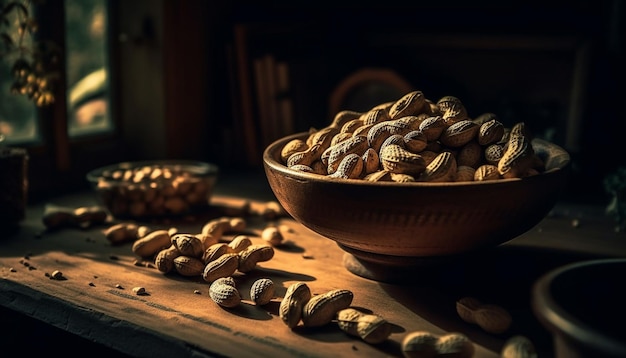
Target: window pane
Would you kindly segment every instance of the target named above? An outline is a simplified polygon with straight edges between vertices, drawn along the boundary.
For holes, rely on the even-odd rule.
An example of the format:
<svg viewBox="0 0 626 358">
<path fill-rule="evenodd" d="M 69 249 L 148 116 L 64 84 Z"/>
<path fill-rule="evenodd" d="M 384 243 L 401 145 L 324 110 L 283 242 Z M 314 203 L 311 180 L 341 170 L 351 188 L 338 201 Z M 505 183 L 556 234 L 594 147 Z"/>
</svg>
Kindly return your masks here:
<svg viewBox="0 0 626 358">
<path fill-rule="evenodd" d="M 10 73 L 10 68 L 3 63 L 0 63 L 0 71 L 3 75 L 0 78 L 0 143 L 15 144 L 20 144 L 34 141 L 38 139 L 38 131 L 36 117 L 36 108 L 33 102 L 25 96 L 11 94 L 10 89 L 12 82 L 10 76 L 4 76 L 5 73 Z"/>
<path fill-rule="evenodd" d="M 34 102 L 25 95 L 11 93 L 11 88 L 14 82 L 13 74 L 11 70 L 15 61 L 22 55 L 30 62 L 30 58 L 28 54 L 17 50 L 21 45 L 24 48 L 30 48 L 32 41 L 31 32 L 27 31 L 21 36 L 17 29 L 20 23 L 25 20 L 23 16 L 18 15 L 19 11 L 13 11 L 7 18 L 7 22 L 0 24 L 0 31 L 10 37 L 11 41 L 17 47 L 13 50 L 8 50 L 0 41 L 0 143 L 16 144 L 20 144 L 34 141 L 38 139 L 38 131 L 36 117 L 36 108 Z"/>
<path fill-rule="evenodd" d="M 70 136 L 75 136 L 109 131 L 113 129 L 112 121 L 110 117 L 108 74 L 107 43 L 107 15 L 106 0 L 65 0 L 66 20 L 66 48 L 67 60 L 66 64 L 68 91 L 68 131 Z"/>
</svg>

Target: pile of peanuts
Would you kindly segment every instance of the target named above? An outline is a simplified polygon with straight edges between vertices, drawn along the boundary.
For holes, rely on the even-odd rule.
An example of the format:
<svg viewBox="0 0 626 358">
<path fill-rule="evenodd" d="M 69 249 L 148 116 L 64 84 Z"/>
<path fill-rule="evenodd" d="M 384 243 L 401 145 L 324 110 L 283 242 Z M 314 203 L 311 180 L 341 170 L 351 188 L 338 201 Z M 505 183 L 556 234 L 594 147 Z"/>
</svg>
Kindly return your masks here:
<svg viewBox="0 0 626 358">
<path fill-rule="evenodd" d="M 147 165 L 138 167 L 102 172 L 95 185 L 96 191 L 104 204 L 114 216 L 122 218 L 127 217 L 141 218 L 150 216 L 177 215 L 186 213 L 196 206 L 206 205 L 208 201 L 216 179 L 215 175 L 197 175 L 187 170 L 182 166 L 158 165 Z"/>
<path fill-rule="evenodd" d="M 493 113 L 485 113 L 472 120 L 463 103 L 455 96 L 446 96 L 434 102 L 426 98 L 421 91 L 412 91 L 396 101 L 380 104 L 365 112 L 345 110 L 337 113 L 329 126 L 318 130 L 311 130 L 306 139 L 293 139 L 282 148 L 280 155 L 283 164 L 295 170 L 327 176 L 331 178 L 356 179 L 372 181 L 421 182 L 480 181 L 530 176 L 544 171 L 543 155 L 531 145 L 531 134 L 522 121 L 509 128 L 505 127 Z"/>
<path fill-rule="evenodd" d="M 221 217 L 209 221 L 202 227 L 202 231 L 196 234 L 188 233 L 180 233 L 175 229 L 168 230 L 162 229 L 152 230 L 146 226 L 139 226 L 133 223 L 122 223 L 111 226 L 105 231 L 105 235 L 111 243 L 118 244 L 123 242 L 132 241 L 132 253 L 146 261 L 153 261 L 157 269 L 164 273 L 175 272 L 183 276 L 201 276 L 205 282 L 211 283 L 220 278 L 229 277 L 237 271 L 243 273 L 249 272 L 255 268 L 257 263 L 270 260 L 274 255 L 274 247 L 270 244 L 254 244 L 248 236 L 242 234 L 236 235 L 227 243 L 222 241 L 223 234 L 230 232 L 242 232 L 246 226 L 246 221 L 240 217 Z"/>
<path fill-rule="evenodd" d="M 243 232 L 247 225 L 243 217 L 223 216 L 206 222 L 199 234 L 179 233 L 176 228 L 155 230 L 132 223 L 120 223 L 109 227 L 105 232 L 106 238 L 113 244 L 132 242 L 132 253 L 145 260 L 151 260 L 159 271 L 164 273 L 175 272 L 183 276 L 200 277 L 209 284 L 209 297 L 218 305 L 225 308 L 234 308 L 241 304 L 242 298 L 233 275 L 237 272 L 246 273 L 252 271 L 258 263 L 270 260 L 274 255 L 274 247 L 283 243 L 281 226 L 269 225 L 262 230 L 261 237 L 266 244 L 255 245 Z M 299 326 L 311 328 L 324 326 L 333 323 L 342 331 L 369 344 L 381 344 L 388 340 L 393 331 L 393 324 L 372 311 L 352 306 L 354 295 L 349 289 L 333 289 L 314 295 L 306 283 L 296 282 L 289 285 L 279 303 L 278 314 L 282 322 L 291 330 Z M 474 343 L 463 333 L 453 331 L 439 336 L 427 331 L 409 331 L 403 338 L 400 348 L 404 357 L 419 357 L 456 356 L 464 358 L 471 358 L 475 352 Z M 463 321 L 477 325 L 487 332 L 493 334 L 502 334 L 510 328 L 512 319 L 509 313 L 502 307 L 492 304 L 485 304 L 472 297 L 463 297 L 456 302 L 457 313 Z M 500 356 L 508 358 L 536 357 L 534 344 L 524 336 L 516 335 L 505 341 Z M 276 290 L 273 280 L 262 276 L 252 283 L 249 294 L 251 301 L 258 306 L 268 305 L 275 297 Z M 143 287 L 135 287 L 134 292 L 139 295 L 146 293 Z M 229 239 L 224 238 L 225 233 L 235 234 Z"/>
</svg>

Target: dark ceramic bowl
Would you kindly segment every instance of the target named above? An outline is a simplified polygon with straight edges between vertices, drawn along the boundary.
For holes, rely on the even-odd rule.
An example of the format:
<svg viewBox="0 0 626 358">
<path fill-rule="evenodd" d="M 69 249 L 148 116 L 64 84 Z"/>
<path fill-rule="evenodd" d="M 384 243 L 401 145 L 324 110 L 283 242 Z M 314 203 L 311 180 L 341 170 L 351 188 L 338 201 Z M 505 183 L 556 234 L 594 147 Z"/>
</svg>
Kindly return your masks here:
<svg viewBox="0 0 626 358">
<path fill-rule="evenodd" d="M 290 169 L 281 163 L 280 153 L 285 144 L 296 138 L 306 139 L 308 133 L 300 133 L 277 140 L 266 148 L 263 155 L 265 172 L 270 186 L 279 202 L 294 219 L 315 232 L 334 241 L 345 251 L 363 263 L 402 267 L 416 263 L 425 258 L 438 258 L 465 253 L 502 244 L 524 233 L 540 222 L 554 206 L 566 182 L 569 156 L 563 149 L 544 141 L 542 145 L 549 145 L 558 150 L 551 151 L 560 158 L 548 158 L 547 162 L 556 163 L 543 173 L 530 177 L 478 182 L 412 183 L 373 182 L 357 179 L 339 179 Z M 354 271 L 349 263 L 345 263 L 349 270 Z"/>
<path fill-rule="evenodd" d="M 616 357 L 626 357 L 626 315 L 623 307 L 626 297 L 623 280 L 626 275 L 626 258 L 591 260 L 569 264 L 550 271 L 539 279 L 533 287 L 532 306 L 534 313 L 538 319 L 553 335 L 555 358 L 571 358 L 588 357 L 593 358 Z"/>
<path fill-rule="evenodd" d="M 137 220 L 178 216 L 192 213 L 200 209 L 204 209 L 208 206 L 218 175 L 218 167 L 213 164 L 198 161 L 184 160 L 158 160 L 148 161 L 124 162 L 95 169 L 87 173 L 87 179 L 91 184 L 101 202 L 113 216 L 119 219 L 139 219 Z"/>
</svg>

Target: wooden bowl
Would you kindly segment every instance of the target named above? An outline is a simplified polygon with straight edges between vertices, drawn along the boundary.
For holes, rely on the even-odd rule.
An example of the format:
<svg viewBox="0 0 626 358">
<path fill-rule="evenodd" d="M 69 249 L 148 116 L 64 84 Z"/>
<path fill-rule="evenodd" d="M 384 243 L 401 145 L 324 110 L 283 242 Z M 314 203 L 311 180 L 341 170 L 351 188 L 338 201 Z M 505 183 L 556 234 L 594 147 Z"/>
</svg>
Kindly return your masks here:
<svg viewBox="0 0 626 358">
<path fill-rule="evenodd" d="M 623 328 L 625 315 L 621 306 L 626 300 L 626 293 L 623 289 L 622 279 L 626 273 L 626 258 L 606 258 L 576 262 L 554 269 L 541 277 L 535 282 L 532 292 L 532 306 L 534 314 L 543 325 L 553 335 L 555 358 L 574 357 L 590 357 L 597 358 L 626 356 L 626 335 Z"/>
<path fill-rule="evenodd" d="M 317 233 L 336 242 L 349 255 L 344 263 L 350 271 L 366 277 L 381 276 L 372 271 L 387 267 L 405 267 L 499 245 L 524 233 L 540 222 L 554 206 L 566 181 L 569 164 L 569 154 L 556 145 L 535 138 L 536 144 L 553 148 L 554 158 L 546 158 L 552 167 L 540 174 L 530 177 L 477 182 L 413 183 L 373 182 L 356 179 L 341 179 L 293 170 L 280 163 L 280 151 L 286 143 L 297 138 L 305 139 L 308 133 L 299 133 L 275 141 L 266 148 L 263 154 L 264 168 L 269 184 L 277 199 L 288 213 L 298 222 Z"/>
</svg>

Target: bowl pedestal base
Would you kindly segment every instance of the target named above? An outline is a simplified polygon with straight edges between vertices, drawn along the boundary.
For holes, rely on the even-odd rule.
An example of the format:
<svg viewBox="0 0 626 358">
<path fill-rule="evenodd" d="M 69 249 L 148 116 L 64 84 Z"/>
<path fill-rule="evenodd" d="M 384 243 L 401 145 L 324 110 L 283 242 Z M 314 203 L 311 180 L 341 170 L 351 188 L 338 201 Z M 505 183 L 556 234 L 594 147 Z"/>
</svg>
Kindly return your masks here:
<svg viewBox="0 0 626 358">
<path fill-rule="evenodd" d="M 367 252 L 351 248 L 338 244 L 343 251 L 345 251 L 342 259 L 343 266 L 350 272 L 361 277 L 376 281 L 391 283 L 400 282 L 406 282 L 412 280 L 419 279 L 420 272 L 428 273 L 435 269 L 439 272 L 442 270 L 453 270 L 464 262 L 463 257 L 459 256 L 431 257 L 411 257 L 384 255 Z"/>
</svg>

